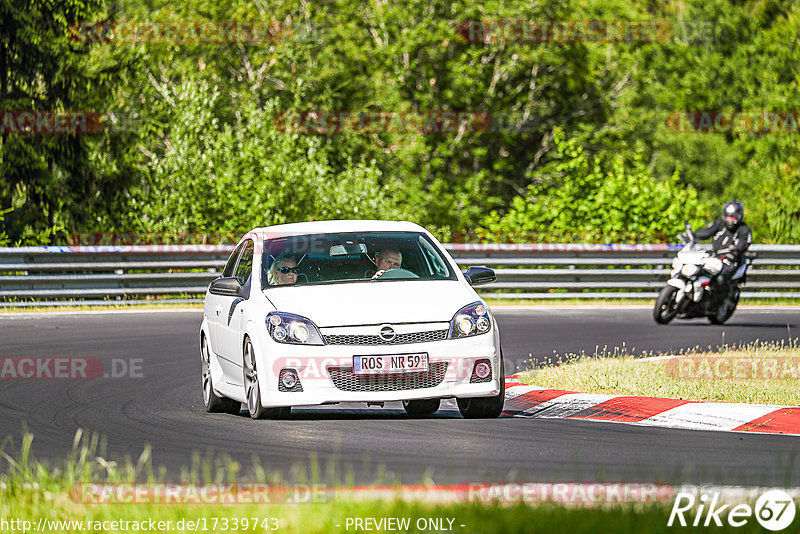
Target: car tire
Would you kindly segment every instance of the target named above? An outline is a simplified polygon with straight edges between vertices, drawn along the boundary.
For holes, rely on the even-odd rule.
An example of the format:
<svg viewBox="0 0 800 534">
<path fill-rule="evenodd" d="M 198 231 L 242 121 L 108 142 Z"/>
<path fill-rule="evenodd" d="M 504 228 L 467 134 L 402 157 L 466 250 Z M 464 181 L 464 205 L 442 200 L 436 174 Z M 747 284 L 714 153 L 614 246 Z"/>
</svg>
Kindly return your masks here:
<svg viewBox="0 0 800 534">
<path fill-rule="evenodd" d="M 406 400 L 402 401 L 403 407 L 407 414 L 412 417 L 419 417 L 431 415 L 440 409 L 440 399 L 420 399 L 418 400 Z"/>
<path fill-rule="evenodd" d="M 500 383 L 500 394 L 490 397 L 462 398 L 457 398 L 457 403 L 459 410 L 464 418 L 468 419 L 487 418 L 496 418 L 500 416 L 503 409 L 505 398 L 505 375 L 503 358 L 501 350 Z"/>
<path fill-rule="evenodd" d="M 243 353 L 243 381 L 245 397 L 247 408 L 252 419 L 285 419 L 289 417 L 291 412 L 291 407 L 286 407 L 264 408 L 261 402 L 257 365 L 255 355 L 252 344 L 249 338 L 245 338 Z"/>
<path fill-rule="evenodd" d="M 210 369 L 210 351 L 206 337 L 203 333 L 201 336 L 201 374 L 204 405 L 207 412 L 212 413 L 220 413 L 239 414 L 241 407 L 241 403 L 223 396 L 219 395 L 214 391 Z"/>
</svg>

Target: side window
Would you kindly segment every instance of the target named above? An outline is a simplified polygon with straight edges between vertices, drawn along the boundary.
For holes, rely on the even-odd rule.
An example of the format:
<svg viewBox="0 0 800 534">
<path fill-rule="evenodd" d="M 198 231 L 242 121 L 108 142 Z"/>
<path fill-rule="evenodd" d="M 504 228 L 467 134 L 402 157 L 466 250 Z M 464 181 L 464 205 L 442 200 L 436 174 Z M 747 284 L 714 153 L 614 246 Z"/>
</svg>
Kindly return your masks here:
<svg viewBox="0 0 800 534">
<path fill-rule="evenodd" d="M 235 276 L 241 284 L 245 284 L 251 275 L 252 269 L 254 250 L 254 244 L 252 240 L 248 240 L 244 242 L 244 247 L 240 259 L 236 268 Z"/>
<path fill-rule="evenodd" d="M 442 260 L 434 250 L 432 245 L 428 241 L 421 237 L 420 236 L 419 242 L 429 269 L 430 274 L 437 277 L 446 278 L 448 277 L 448 270 L 445 265 L 442 264 Z"/>
<path fill-rule="evenodd" d="M 222 273 L 222 277 L 229 277 L 233 276 L 234 269 L 236 265 L 236 261 L 244 245 L 244 243 L 237 247 L 234 251 L 229 258 L 224 268 Z"/>
</svg>

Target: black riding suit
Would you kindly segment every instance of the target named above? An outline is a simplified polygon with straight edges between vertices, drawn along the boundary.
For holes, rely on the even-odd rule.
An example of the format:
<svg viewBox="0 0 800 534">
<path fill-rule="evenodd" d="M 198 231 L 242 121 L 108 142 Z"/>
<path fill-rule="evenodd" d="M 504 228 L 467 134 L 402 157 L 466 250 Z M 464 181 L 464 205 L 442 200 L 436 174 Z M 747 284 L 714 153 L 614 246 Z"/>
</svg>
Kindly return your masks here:
<svg viewBox="0 0 800 534">
<path fill-rule="evenodd" d="M 749 248 L 752 242 L 752 232 L 748 225 L 742 221 L 731 229 L 727 228 L 724 218 L 720 217 L 704 228 L 693 233 L 697 240 L 706 240 L 713 236 L 712 245 L 713 251 L 723 262 L 723 268 L 719 275 L 728 280 L 740 265 L 745 251 Z"/>
</svg>

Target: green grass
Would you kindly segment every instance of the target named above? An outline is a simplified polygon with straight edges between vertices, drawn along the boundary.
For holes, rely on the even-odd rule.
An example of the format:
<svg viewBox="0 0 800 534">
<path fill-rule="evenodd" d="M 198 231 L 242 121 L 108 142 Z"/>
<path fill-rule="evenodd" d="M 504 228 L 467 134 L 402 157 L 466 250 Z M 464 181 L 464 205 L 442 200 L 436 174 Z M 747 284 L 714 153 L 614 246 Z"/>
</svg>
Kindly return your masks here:
<svg viewBox="0 0 800 534">
<path fill-rule="evenodd" d="M 234 520 L 249 519 L 246 531 L 239 523 L 239 532 L 272 532 L 261 528 L 264 519 L 269 519 L 268 526 L 278 525 L 277 532 L 310 534 L 338 532 L 356 532 L 353 527 L 346 528 L 348 518 L 409 518 L 411 527 L 400 532 L 433 532 L 416 529 L 415 522 L 421 518 L 434 518 L 448 524 L 447 519 L 452 519 L 455 533 L 495 533 L 552 532 L 589 533 L 605 532 L 634 534 L 673 531 L 666 526 L 672 504 L 670 499 L 649 503 L 590 506 L 543 503 L 492 503 L 466 502 L 443 504 L 422 499 L 403 500 L 395 497 L 379 499 L 368 496 L 355 498 L 339 487 L 325 499 L 306 504 L 89 504 L 75 488 L 83 483 L 110 484 L 139 482 L 153 485 L 164 479 L 152 468 L 148 449 L 136 460 L 129 459 L 119 465 L 94 454 L 103 445 L 97 435 L 85 436 L 79 431 L 72 450 L 61 466 L 55 467 L 36 462 L 30 455 L 33 436 L 24 433 L 19 451 L 11 454 L 7 439 L 0 452 L 6 464 L 0 477 L 0 521 L 30 521 L 34 529 L 40 518 L 62 521 L 84 521 L 82 525 L 51 527 L 50 532 L 131 532 L 137 530 L 117 528 L 110 521 L 170 521 L 163 532 L 192 531 L 191 527 L 177 530 L 178 522 L 196 521 L 200 532 L 232 532 Z M 234 481 L 239 467 L 234 463 L 206 458 L 185 471 L 183 480 L 194 483 Z M 259 467 L 254 478 L 262 482 L 282 482 L 280 478 Z M 755 521 L 751 520 L 746 527 L 740 528 L 724 527 L 716 532 L 757 532 Z M 315 462 L 311 461 L 309 467 L 313 476 Z M 223 526 L 222 519 L 228 519 L 227 530 Z"/>
<path fill-rule="evenodd" d="M 556 365 L 539 369 L 535 373 L 521 374 L 523 382 L 548 388 L 581 392 L 656 397 L 703 401 L 786 405 L 800 406 L 800 347 L 795 339 L 789 343 L 756 343 L 737 348 L 725 347 L 719 352 L 691 351 L 679 354 L 675 358 L 652 360 L 636 358 L 619 349 L 591 354 L 555 356 Z"/>
</svg>

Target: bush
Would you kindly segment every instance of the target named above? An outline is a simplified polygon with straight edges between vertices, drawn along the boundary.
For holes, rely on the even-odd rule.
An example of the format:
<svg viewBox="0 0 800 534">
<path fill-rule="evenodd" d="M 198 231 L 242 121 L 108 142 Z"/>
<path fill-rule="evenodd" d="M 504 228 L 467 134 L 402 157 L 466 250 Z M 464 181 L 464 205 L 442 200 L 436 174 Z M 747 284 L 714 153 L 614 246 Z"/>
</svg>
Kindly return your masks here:
<svg viewBox="0 0 800 534">
<path fill-rule="evenodd" d="M 143 229 L 162 231 L 246 231 L 253 227 L 308 220 L 364 218 L 391 218 L 394 214 L 387 196 L 380 186 L 381 172 L 369 161 L 347 162 L 341 171 L 334 170 L 325 148 L 318 137 L 279 132 L 273 123 L 277 104 L 269 101 L 261 110 L 251 103 L 243 102 L 237 110 L 239 116 L 235 123 L 223 123 L 216 118 L 215 108 L 219 105 L 220 91 L 204 83 L 187 83 L 178 89 L 171 130 L 165 140 L 164 154 L 151 158 L 145 167 L 149 176 L 148 185 L 137 194 L 129 218 L 139 221 Z"/>
<path fill-rule="evenodd" d="M 558 153 L 534 178 L 534 183 L 528 186 L 526 195 L 514 198 L 508 211 L 503 215 L 494 210 L 486 216 L 476 234 L 483 240 L 490 241 L 497 240 L 499 236 L 516 236 L 521 241 L 569 242 L 669 242 L 674 235 L 682 231 L 682 222 L 687 219 L 695 226 L 703 223 L 707 209 L 699 200 L 695 189 L 680 183 L 678 171 L 665 181 L 654 177 L 638 153 L 631 162 L 626 162 L 622 156 L 604 153 L 593 156 L 588 155 L 575 138 L 566 139 L 562 130 L 556 129 L 554 138 Z"/>
</svg>

